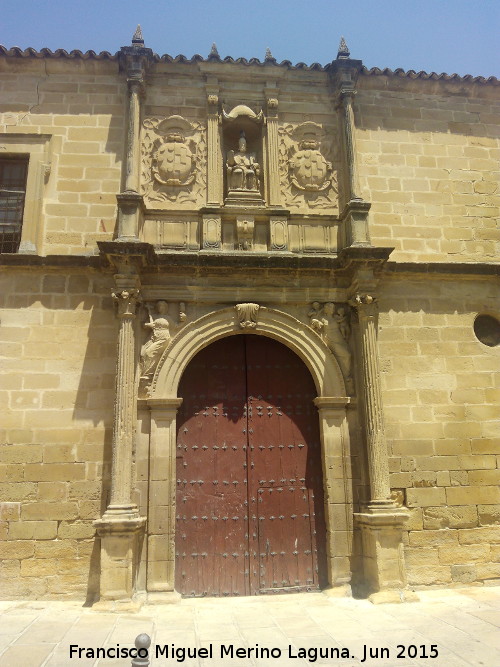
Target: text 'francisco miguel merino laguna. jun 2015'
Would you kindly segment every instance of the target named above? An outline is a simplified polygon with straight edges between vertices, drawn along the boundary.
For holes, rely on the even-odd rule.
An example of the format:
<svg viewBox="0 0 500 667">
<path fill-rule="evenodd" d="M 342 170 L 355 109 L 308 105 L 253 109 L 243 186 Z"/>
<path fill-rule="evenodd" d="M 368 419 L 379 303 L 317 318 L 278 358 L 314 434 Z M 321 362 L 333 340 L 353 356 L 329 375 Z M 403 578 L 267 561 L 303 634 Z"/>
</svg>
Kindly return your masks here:
<svg viewBox="0 0 500 667">
<path fill-rule="evenodd" d="M 148 648 L 135 648 L 125 647 L 118 644 L 111 647 L 101 648 L 82 647 L 78 645 L 69 645 L 70 658 L 144 658 L 152 657 L 175 661 L 181 663 L 188 659 L 278 659 L 282 658 L 295 659 L 304 659 L 312 663 L 320 659 L 357 659 L 362 663 L 373 660 L 382 659 L 434 658 L 438 657 L 438 649 L 436 645 L 399 645 L 395 647 L 374 647 L 363 644 L 356 652 L 346 647 L 300 647 L 290 645 L 286 648 L 272 647 L 262 647 L 257 644 L 252 647 L 239 647 L 232 644 L 210 644 L 205 647 L 183 647 L 172 644 L 157 644 Z"/>
</svg>

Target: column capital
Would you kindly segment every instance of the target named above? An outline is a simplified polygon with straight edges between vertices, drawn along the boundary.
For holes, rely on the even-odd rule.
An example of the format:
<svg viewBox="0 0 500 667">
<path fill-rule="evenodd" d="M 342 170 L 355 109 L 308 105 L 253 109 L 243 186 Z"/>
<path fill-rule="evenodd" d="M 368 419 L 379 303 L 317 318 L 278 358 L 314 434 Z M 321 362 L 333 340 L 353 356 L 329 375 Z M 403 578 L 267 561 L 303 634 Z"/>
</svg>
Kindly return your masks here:
<svg viewBox="0 0 500 667">
<path fill-rule="evenodd" d="M 376 296 L 372 294 L 362 293 L 358 293 L 348 301 L 349 305 L 356 309 L 359 317 L 374 317 L 378 312 L 378 301 Z"/>
<path fill-rule="evenodd" d="M 184 398 L 172 397 L 170 398 L 151 398 L 146 401 L 148 406 L 151 411 L 153 417 L 157 419 L 162 418 L 169 420 L 174 419 L 180 406 L 181 406 Z"/>
<path fill-rule="evenodd" d="M 348 396 L 334 397 L 329 397 L 321 396 L 314 399 L 314 403 L 319 411 L 325 410 L 339 410 L 344 411 L 349 404 L 353 402 L 353 398 Z"/>
<path fill-rule="evenodd" d="M 117 316 L 120 318 L 127 318 L 134 319 L 136 315 L 136 308 L 137 304 L 140 299 L 140 293 L 138 288 L 130 288 L 112 292 L 112 297 L 118 306 L 117 311 Z"/>
</svg>

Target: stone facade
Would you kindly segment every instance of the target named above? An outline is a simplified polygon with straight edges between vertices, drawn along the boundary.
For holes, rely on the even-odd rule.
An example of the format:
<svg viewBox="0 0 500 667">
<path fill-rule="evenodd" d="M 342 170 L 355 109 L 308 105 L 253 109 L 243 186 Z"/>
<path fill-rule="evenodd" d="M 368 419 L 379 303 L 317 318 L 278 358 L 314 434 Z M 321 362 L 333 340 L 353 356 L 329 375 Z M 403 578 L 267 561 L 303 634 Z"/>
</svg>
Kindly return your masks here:
<svg viewBox="0 0 500 667">
<path fill-rule="evenodd" d="M 0 157 L 29 157 L 22 235 L 18 253 L 0 254 L 1 347 L 0 548 L 2 597 L 87 599 L 107 608 L 133 607 L 146 597 L 157 602 L 174 600 L 176 420 L 179 379 L 200 349 L 225 336 L 248 334 L 271 337 L 293 350 L 306 364 L 315 383 L 321 437 L 329 593 L 348 594 L 352 587 L 376 600 L 404 600 L 416 586 L 490 582 L 500 577 L 499 276 L 498 249 L 500 104 L 496 79 L 367 70 L 342 45 L 336 59 L 327 67 L 278 64 L 269 53 L 264 61 L 221 61 L 214 49 L 207 59 L 156 57 L 137 34 L 117 55 L 4 50 L 0 54 Z M 490 315 L 492 331 L 478 339 L 477 316 Z"/>
</svg>

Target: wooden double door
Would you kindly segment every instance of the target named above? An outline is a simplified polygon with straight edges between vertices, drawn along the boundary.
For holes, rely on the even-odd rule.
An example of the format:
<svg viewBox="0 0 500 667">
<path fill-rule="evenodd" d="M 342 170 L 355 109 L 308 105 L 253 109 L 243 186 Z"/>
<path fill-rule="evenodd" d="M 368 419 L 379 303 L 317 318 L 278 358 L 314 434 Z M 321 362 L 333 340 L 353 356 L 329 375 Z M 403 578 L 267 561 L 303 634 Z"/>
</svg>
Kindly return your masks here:
<svg viewBox="0 0 500 667">
<path fill-rule="evenodd" d="M 237 335 L 213 343 L 198 354 L 187 367 L 179 388 L 183 401 L 178 415 L 176 519 L 176 589 L 186 596 L 232 596 L 316 589 L 326 584 L 325 530 L 321 457 L 317 410 L 313 403 L 316 392 L 310 373 L 301 360 L 285 346 L 271 339 L 254 335 Z"/>
</svg>

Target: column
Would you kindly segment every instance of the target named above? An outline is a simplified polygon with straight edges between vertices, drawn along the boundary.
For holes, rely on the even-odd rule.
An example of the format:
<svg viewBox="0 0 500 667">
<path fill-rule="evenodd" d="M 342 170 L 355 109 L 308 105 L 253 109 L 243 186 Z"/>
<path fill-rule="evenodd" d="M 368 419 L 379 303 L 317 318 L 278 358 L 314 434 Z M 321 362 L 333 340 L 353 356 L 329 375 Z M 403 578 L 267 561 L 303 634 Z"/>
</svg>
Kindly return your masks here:
<svg viewBox="0 0 500 667">
<path fill-rule="evenodd" d="M 371 204 L 362 199 L 358 173 L 353 102 L 355 91 L 350 88 L 341 88 L 338 110 L 340 117 L 340 125 L 344 158 L 344 177 L 345 199 L 342 214 L 345 224 L 345 234 L 344 245 L 349 246 L 369 246 L 368 213 Z"/>
<path fill-rule="evenodd" d="M 351 595 L 351 562 L 353 531 L 352 476 L 350 454 L 349 433 L 347 425 L 346 408 L 351 401 L 350 397 L 317 397 L 314 402 L 318 409 L 320 424 L 324 489 L 325 515 L 327 534 L 327 560 L 329 588 L 326 592 L 333 596 Z"/>
<path fill-rule="evenodd" d="M 139 516 L 138 508 L 132 499 L 131 481 L 132 481 L 133 446 L 135 411 L 135 338 L 133 326 L 138 295 L 137 283 L 132 276 L 117 275 L 115 278 L 118 288 L 112 295 L 117 304 L 117 313 L 119 320 L 119 328 L 117 350 L 117 363 L 111 469 L 111 487 L 109 504 L 102 518 L 94 522 L 98 534 L 101 539 L 101 553 L 100 608 L 113 608 L 117 604 L 122 608 L 134 607 L 135 579 L 138 547 L 137 542 L 139 533 L 143 530 L 146 519 Z"/>
<path fill-rule="evenodd" d="M 376 325 L 377 307 L 375 298 L 367 294 L 358 295 L 350 302 L 357 310 L 359 322 L 362 372 L 368 465 L 370 485 L 370 502 L 354 517 L 362 535 L 362 556 L 364 572 L 365 591 L 373 602 L 400 602 L 414 598 L 414 594 L 405 591 L 406 583 L 404 560 L 404 550 L 402 538 L 404 526 L 409 517 L 407 508 L 398 507 L 390 497 L 390 488 L 387 445 L 385 436 Z"/>
<path fill-rule="evenodd" d="M 340 101 L 340 109 L 342 117 L 342 123 L 346 163 L 348 189 L 347 194 L 348 201 L 358 200 L 362 201 L 360 190 L 357 165 L 357 157 L 355 141 L 355 129 L 353 108 L 352 104 L 355 93 L 351 90 L 341 92 Z"/>
<path fill-rule="evenodd" d="M 149 603 L 173 601 L 179 597 L 174 591 L 175 577 L 176 480 L 176 417 L 177 411 L 182 402 L 182 398 L 172 398 L 168 399 L 148 399 L 148 405 L 151 411 L 151 429 L 150 454 L 148 538 L 147 590 Z"/>
<path fill-rule="evenodd" d="M 370 506 L 393 506 L 390 496 L 388 457 L 385 435 L 383 414 L 376 326 L 377 308 L 375 298 L 369 295 L 357 295 L 354 300 L 358 313 L 361 347 L 361 358 L 363 386 L 365 395 L 365 414 L 367 438 L 370 485 Z"/>
<path fill-rule="evenodd" d="M 268 197 L 268 206 L 280 206 L 281 202 L 280 191 L 279 161 L 278 150 L 278 106 L 277 89 L 266 90 L 267 100 L 266 137 L 267 159 Z"/>
<path fill-rule="evenodd" d="M 218 92 L 217 80 L 210 78 L 206 88 L 207 92 L 208 117 L 207 132 L 207 152 L 208 156 L 207 171 L 207 206 L 220 206 L 222 202 L 222 165 L 220 139 L 219 126 L 220 122 L 218 106 L 219 101 Z"/>
<path fill-rule="evenodd" d="M 127 109 L 127 131 L 126 138 L 123 180 L 124 190 L 117 195 L 118 207 L 118 241 L 137 241 L 139 233 L 139 220 L 142 209 L 143 199 L 140 193 L 140 140 L 141 102 L 144 91 L 144 83 L 148 63 L 152 61 L 153 53 L 151 49 L 145 48 L 141 30 L 139 26 L 132 39 L 132 46 L 121 48 L 120 55 L 122 67 L 126 71 L 128 104 Z"/>
</svg>

